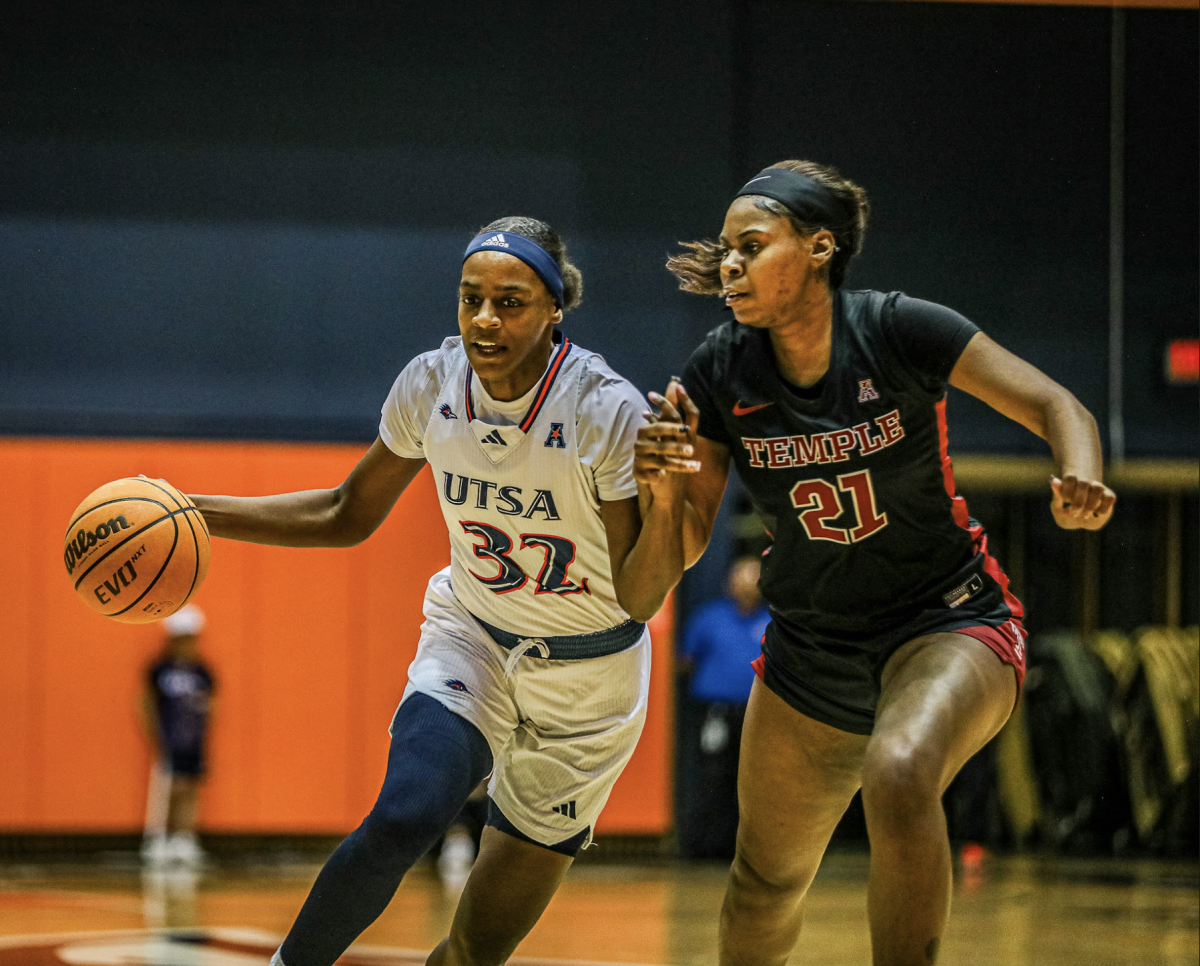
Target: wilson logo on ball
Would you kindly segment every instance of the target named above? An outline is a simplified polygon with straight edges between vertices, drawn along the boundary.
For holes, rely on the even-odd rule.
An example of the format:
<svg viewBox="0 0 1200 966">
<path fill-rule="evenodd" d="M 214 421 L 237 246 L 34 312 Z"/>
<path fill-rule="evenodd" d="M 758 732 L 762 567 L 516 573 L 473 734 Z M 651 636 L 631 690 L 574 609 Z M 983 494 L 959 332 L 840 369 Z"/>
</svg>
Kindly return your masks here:
<svg viewBox="0 0 1200 966">
<path fill-rule="evenodd" d="M 68 575 L 72 575 L 76 565 L 89 549 L 96 546 L 99 541 L 106 539 L 112 534 L 131 527 L 123 514 L 100 524 L 91 532 L 81 528 L 76 535 L 67 545 L 64 552 L 64 560 Z"/>
</svg>

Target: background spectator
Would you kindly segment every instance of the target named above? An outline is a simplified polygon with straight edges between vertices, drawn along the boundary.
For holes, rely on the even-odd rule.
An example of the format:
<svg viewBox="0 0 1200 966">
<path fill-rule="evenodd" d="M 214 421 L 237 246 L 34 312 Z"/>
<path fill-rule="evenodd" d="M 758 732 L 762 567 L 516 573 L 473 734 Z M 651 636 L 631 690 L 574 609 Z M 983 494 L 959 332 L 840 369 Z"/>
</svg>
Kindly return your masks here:
<svg viewBox="0 0 1200 966">
<path fill-rule="evenodd" d="M 155 759 L 149 785 L 143 859 L 152 866 L 175 862 L 196 866 L 204 859 L 195 834 L 199 786 L 205 771 L 205 738 L 211 716 L 214 681 L 211 672 L 198 653 L 198 642 L 205 625 L 204 613 L 191 603 L 162 622 L 167 636 L 163 652 L 149 669 L 139 708 L 141 721 L 151 743 Z"/>
<path fill-rule="evenodd" d="M 761 640 L 770 617 L 757 589 L 762 557 L 748 554 L 737 558 L 727 574 L 726 595 L 697 607 L 687 622 L 680 642 L 679 668 L 688 678 L 684 712 L 688 726 L 684 729 L 685 753 L 692 757 L 696 779 L 688 788 L 681 783 L 680 795 L 687 797 L 680 820 L 680 848 L 683 855 L 695 858 L 733 858 L 738 819 L 737 790 L 738 752 L 744 715 L 755 673 L 751 663 L 761 652 Z"/>
</svg>

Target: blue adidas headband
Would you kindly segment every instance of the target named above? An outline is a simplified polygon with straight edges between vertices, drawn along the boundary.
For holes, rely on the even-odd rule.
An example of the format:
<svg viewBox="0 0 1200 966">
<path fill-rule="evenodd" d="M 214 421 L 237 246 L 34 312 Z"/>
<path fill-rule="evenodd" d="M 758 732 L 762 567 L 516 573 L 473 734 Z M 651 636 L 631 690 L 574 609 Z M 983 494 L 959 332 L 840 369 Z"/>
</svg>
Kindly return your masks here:
<svg viewBox="0 0 1200 966">
<path fill-rule="evenodd" d="M 557 262 L 543 248 L 524 236 L 512 232 L 494 231 L 478 235 L 468 244 L 463 257 L 464 261 L 477 251 L 499 251 L 514 256 L 529 266 L 543 282 L 554 298 L 557 306 L 562 309 L 564 302 L 564 291 L 562 275 Z"/>
<path fill-rule="evenodd" d="M 771 167 L 763 170 L 740 189 L 737 196 L 752 195 L 761 195 L 781 202 L 804 222 L 829 227 L 835 225 L 840 226 L 853 219 L 855 212 L 829 188 L 807 175 L 784 168 Z"/>
</svg>

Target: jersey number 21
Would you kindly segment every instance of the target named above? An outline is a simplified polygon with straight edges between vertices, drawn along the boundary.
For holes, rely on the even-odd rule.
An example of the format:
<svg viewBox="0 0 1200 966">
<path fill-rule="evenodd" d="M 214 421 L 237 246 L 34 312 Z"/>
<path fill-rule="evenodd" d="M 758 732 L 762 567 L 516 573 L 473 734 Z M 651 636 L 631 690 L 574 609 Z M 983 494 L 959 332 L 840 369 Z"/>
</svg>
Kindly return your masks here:
<svg viewBox="0 0 1200 966">
<path fill-rule="evenodd" d="M 888 525 L 887 514 L 878 511 L 869 469 L 838 475 L 836 488 L 829 481 L 817 478 L 798 482 L 792 489 L 790 494 L 793 506 L 800 511 L 799 520 L 810 539 L 828 541 L 841 544 L 850 544 L 867 538 Z M 830 524 L 845 512 L 841 493 L 849 494 L 858 525 L 848 528 L 835 527 Z"/>
</svg>

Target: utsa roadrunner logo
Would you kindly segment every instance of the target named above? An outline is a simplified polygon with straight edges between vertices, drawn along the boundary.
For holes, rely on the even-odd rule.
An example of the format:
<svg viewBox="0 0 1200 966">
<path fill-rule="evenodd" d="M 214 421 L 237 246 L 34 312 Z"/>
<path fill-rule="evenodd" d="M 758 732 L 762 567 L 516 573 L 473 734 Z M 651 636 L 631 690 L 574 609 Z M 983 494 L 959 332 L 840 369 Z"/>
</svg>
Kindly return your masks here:
<svg viewBox="0 0 1200 966">
<path fill-rule="evenodd" d="M 859 390 L 857 402 L 861 403 L 880 399 L 879 393 L 873 386 L 871 378 L 866 378 L 858 381 Z"/>
<path fill-rule="evenodd" d="M 544 446 L 550 448 L 565 448 L 565 441 L 563 433 L 563 428 L 564 424 L 560 422 L 552 422 L 550 431 L 545 441 Z"/>
<path fill-rule="evenodd" d="M 448 403 L 443 405 L 438 409 L 443 418 L 449 420 L 458 418 L 451 408 Z"/>
</svg>

